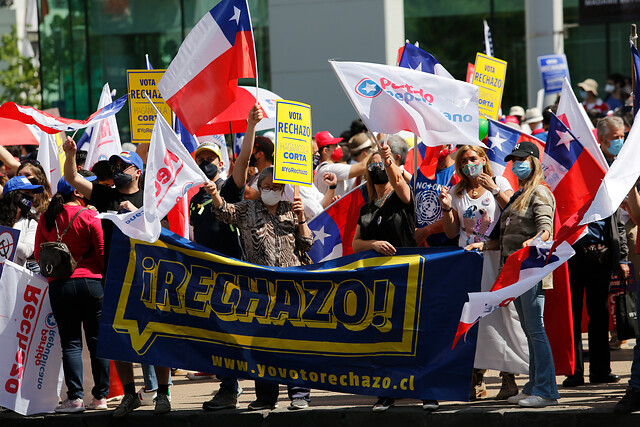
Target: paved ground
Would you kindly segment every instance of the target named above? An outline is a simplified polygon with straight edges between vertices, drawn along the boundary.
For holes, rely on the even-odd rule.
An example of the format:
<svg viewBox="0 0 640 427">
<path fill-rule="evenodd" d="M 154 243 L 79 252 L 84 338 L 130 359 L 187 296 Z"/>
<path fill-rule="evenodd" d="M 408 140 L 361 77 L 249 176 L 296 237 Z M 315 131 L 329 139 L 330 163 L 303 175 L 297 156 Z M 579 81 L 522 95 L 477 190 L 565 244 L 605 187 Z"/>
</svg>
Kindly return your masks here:
<svg viewBox="0 0 640 427">
<path fill-rule="evenodd" d="M 488 398 L 473 403 L 441 402 L 441 408 L 431 415 L 422 410 L 419 400 L 401 399 L 396 406 L 385 413 L 373 413 L 370 409 L 376 398 L 369 396 L 360 396 L 313 389 L 310 409 L 300 411 L 289 411 L 285 387 L 281 387 L 280 407 L 273 411 L 249 412 L 246 406 L 255 398 L 253 381 L 243 380 L 239 382 L 244 391 L 239 400 L 242 409 L 216 412 L 202 412 L 202 403 L 211 398 L 219 383 L 208 380 L 192 381 L 182 375 L 174 376 L 174 385 L 171 389 L 173 412 L 165 416 L 153 416 L 153 407 L 141 407 L 122 421 L 115 422 L 109 415 L 118 402 L 109 403 L 110 410 L 81 414 L 22 417 L 12 413 L 0 413 L 0 426 L 48 426 L 127 425 L 159 427 L 165 425 L 216 425 L 253 426 L 290 425 L 310 427 L 330 425 L 334 427 L 362 425 L 368 427 L 406 424 L 415 425 L 445 425 L 449 426 L 486 425 L 539 425 L 568 427 L 597 425 L 640 426 L 640 412 L 629 415 L 614 414 L 611 409 L 624 394 L 629 377 L 634 340 L 629 340 L 621 350 L 611 352 L 613 372 L 622 377 L 621 383 L 606 385 L 587 385 L 572 389 L 563 389 L 560 384 L 565 377 L 558 377 L 561 397 L 559 406 L 542 409 L 525 409 L 492 399 L 500 389 L 501 381 L 497 371 L 489 371 L 485 377 L 488 391 Z M 142 384 L 141 370 L 136 367 L 136 382 Z M 526 381 L 527 376 L 516 376 L 520 388 Z"/>
</svg>

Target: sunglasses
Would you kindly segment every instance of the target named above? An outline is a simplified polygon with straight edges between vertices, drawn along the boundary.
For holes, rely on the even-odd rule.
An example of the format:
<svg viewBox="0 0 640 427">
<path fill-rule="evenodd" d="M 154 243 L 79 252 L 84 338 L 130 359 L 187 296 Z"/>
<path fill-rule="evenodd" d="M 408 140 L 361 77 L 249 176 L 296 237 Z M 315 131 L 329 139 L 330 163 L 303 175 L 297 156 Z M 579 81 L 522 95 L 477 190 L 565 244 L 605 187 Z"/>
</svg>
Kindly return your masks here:
<svg viewBox="0 0 640 427">
<path fill-rule="evenodd" d="M 372 171 L 376 168 L 384 168 L 384 163 L 382 162 L 371 162 L 367 167 L 368 171 Z"/>
</svg>

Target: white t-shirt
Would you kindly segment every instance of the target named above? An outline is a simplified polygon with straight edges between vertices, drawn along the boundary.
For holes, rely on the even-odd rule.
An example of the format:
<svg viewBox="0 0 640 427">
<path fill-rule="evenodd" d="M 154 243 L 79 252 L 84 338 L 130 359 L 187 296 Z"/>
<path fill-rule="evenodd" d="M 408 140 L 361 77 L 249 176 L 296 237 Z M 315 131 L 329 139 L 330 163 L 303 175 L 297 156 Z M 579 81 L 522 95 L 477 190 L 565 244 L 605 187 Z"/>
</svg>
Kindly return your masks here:
<svg viewBox="0 0 640 427">
<path fill-rule="evenodd" d="M 459 246 L 463 247 L 472 243 L 481 242 L 488 240 L 490 234 L 498 222 L 501 212 L 501 210 L 494 197 L 490 191 L 486 190 L 476 199 L 471 198 L 466 191 L 459 197 L 452 192 L 452 206 L 457 212 L 460 224 L 459 242 Z M 502 192 L 512 189 L 507 179 L 501 176 L 496 176 L 496 183 Z"/>
<path fill-rule="evenodd" d="M 310 221 L 316 216 L 324 210 L 322 203 L 324 195 L 318 191 L 314 184 L 310 187 L 300 185 L 299 188 L 300 196 L 304 205 L 305 211 L 305 220 Z M 284 190 L 284 195 L 283 200 L 293 202 L 294 194 L 294 185 L 285 185 Z"/>
<path fill-rule="evenodd" d="M 351 167 L 351 165 L 336 163 L 323 162 L 317 166 L 313 182 L 320 193 L 325 194 L 328 189 L 328 185 L 323 182 L 323 176 L 325 172 L 332 172 L 336 174 L 338 182 L 337 181 L 336 195 L 343 196 L 352 188 L 355 178 L 349 178 Z"/>
</svg>

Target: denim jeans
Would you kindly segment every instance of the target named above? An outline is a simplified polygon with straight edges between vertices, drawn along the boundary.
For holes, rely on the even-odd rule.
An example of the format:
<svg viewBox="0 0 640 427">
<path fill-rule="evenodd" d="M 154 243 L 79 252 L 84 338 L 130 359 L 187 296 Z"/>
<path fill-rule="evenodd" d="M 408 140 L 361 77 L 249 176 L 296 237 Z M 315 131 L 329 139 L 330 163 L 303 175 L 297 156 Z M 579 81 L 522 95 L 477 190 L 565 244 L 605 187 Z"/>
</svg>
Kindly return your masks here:
<svg viewBox="0 0 640 427">
<path fill-rule="evenodd" d="M 90 354 L 92 373 L 94 384 L 92 395 L 98 399 L 107 397 L 109 389 L 109 360 L 101 359 L 96 357 L 99 324 L 102 311 L 103 295 L 103 288 L 99 279 L 79 278 L 63 279 L 51 281 L 49 285 L 49 297 L 53 313 L 57 323 L 62 349 L 63 368 L 66 384 L 68 389 L 67 394 L 69 399 L 83 398 L 82 329 L 83 328 L 88 349 Z"/>
<path fill-rule="evenodd" d="M 631 374 L 629 382 L 629 386 L 636 389 L 640 390 L 640 334 L 636 340 L 636 344 L 634 348 L 634 354 L 633 361 L 631 369 Z M 637 304 L 636 313 L 640 313 L 640 298 L 637 298 Z M 637 317 L 638 322 L 640 331 L 640 317 Z"/>
<path fill-rule="evenodd" d="M 521 391 L 528 395 L 535 395 L 549 399 L 556 399 L 560 397 L 557 388 L 554 363 L 550 345 L 545 331 L 543 319 L 545 292 L 542 288 L 542 283 L 538 282 L 535 286 L 516 299 L 514 303 L 520 319 L 521 324 L 527 338 L 529 353 L 529 380 Z"/>
<path fill-rule="evenodd" d="M 153 391 L 157 390 L 158 386 L 157 375 L 156 377 L 155 366 L 146 364 L 141 364 L 143 376 L 145 391 Z M 171 376 L 170 372 L 169 377 L 168 385 L 172 385 Z"/>
</svg>

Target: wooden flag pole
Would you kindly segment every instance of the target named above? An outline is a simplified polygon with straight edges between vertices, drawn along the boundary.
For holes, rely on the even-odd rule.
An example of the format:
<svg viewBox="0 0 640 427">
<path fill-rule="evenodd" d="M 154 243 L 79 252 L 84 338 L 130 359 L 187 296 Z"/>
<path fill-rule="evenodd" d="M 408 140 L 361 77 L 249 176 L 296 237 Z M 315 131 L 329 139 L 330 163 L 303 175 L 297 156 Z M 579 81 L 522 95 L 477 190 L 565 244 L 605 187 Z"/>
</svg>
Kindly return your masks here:
<svg viewBox="0 0 640 427">
<path fill-rule="evenodd" d="M 414 134 L 413 157 L 413 188 L 414 198 L 416 194 L 417 177 L 419 176 L 417 175 L 418 165 L 417 166 L 418 161 L 417 158 L 419 150 L 418 149 L 418 138 L 416 134 Z"/>
</svg>

